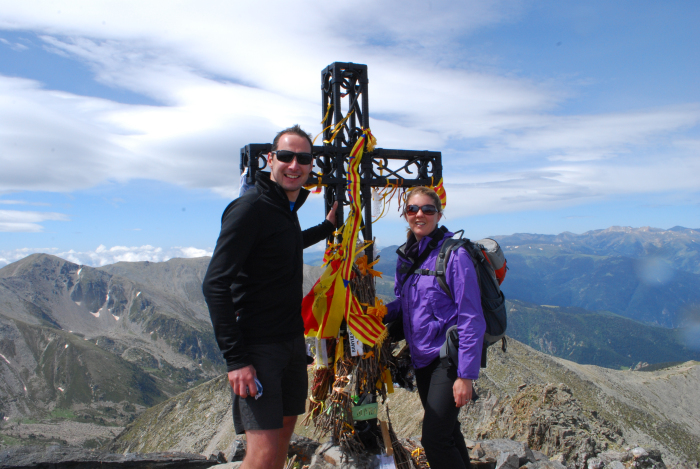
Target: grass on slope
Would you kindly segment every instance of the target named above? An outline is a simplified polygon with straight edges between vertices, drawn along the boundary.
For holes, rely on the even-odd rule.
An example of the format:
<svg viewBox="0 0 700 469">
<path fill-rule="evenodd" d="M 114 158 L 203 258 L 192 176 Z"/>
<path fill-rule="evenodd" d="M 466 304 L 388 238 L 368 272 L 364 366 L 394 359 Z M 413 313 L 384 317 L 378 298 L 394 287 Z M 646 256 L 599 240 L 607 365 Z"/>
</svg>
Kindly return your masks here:
<svg viewBox="0 0 700 469">
<path fill-rule="evenodd" d="M 668 362 L 681 362 L 700 359 L 700 352 L 689 349 L 681 343 L 678 330 L 646 325 L 611 313 L 593 312 L 580 309 L 554 306 L 541 306 L 517 300 L 509 301 L 508 335 L 540 351 L 582 364 L 591 364 L 609 368 L 630 368 L 641 362 L 650 364 Z"/>
</svg>

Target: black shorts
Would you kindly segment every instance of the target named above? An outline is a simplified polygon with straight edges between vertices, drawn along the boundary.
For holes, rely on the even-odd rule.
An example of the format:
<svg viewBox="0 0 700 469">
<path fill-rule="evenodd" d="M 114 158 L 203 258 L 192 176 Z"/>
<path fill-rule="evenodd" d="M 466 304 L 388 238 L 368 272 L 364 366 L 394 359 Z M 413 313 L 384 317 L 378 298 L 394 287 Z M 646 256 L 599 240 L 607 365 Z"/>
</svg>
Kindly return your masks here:
<svg viewBox="0 0 700 469">
<path fill-rule="evenodd" d="M 308 381 L 307 374 L 306 348 L 303 335 L 289 341 L 267 344 L 249 345 L 245 348 L 263 388 L 262 397 L 256 400 L 252 395 L 244 399 L 233 393 L 233 418 L 236 434 L 243 434 L 247 430 L 261 430 L 280 429 L 283 425 L 283 416 L 296 416 L 304 413 L 307 396 Z"/>
</svg>

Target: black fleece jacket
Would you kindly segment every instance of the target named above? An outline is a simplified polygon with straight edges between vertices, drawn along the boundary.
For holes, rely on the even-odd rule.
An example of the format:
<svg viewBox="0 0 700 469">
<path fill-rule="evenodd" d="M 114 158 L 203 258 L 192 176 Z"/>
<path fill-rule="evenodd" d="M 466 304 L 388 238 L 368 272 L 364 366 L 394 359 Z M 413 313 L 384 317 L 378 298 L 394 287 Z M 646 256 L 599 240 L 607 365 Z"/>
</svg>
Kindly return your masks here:
<svg viewBox="0 0 700 469">
<path fill-rule="evenodd" d="M 278 184 L 270 180 L 269 173 L 258 172 L 256 186 L 231 203 L 223 213 L 221 231 L 203 283 L 203 292 L 207 302 L 216 338 L 230 371 L 250 365 L 245 348 L 246 344 L 264 344 L 287 340 L 302 334 L 304 329 L 301 311 L 303 292 L 303 249 L 316 243 L 331 235 L 334 229 L 329 220 L 302 232 L 296 213 L 308 196 L 308 192 L 302 188 L 292 212 L 286 193 Z"/>
</svg>

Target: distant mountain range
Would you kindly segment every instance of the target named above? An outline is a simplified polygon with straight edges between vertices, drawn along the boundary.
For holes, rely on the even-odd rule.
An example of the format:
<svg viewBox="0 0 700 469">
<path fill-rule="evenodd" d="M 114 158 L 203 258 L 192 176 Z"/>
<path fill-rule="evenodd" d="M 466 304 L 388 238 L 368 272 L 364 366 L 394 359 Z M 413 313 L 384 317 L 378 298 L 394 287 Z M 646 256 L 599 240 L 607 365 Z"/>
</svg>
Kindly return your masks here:
<svg viewBox="0 0 700 469">
<path fill-rule="evenodd" d="M 676 327 L 700 322 L 700 231 L 679 227 L 669 230 L 612 227 L 606 230 L 591 231 L 580 235 L 565 233 L 556 236 L 522 234 L 495 237 L 504 248 L 510 269 L 502 289 L 508 297 L 538 304 L 578 307 L 594 311 L 608 311 L 643 322 L 668 327 Z"/>
<path fill-rule="evenodd" d="M 509 250 L 521 252 L 526 249 L 542 248 L 563 254 L 577 254 L 599 256 L 618 256 L 635 259 L 649 258 L 661 260 L 672 269 L 700 274 L 700 229 L 693 229 L 677 226 L 667 230 L 649 227 L 635 228 L 614 226 L 607 229 L 589 231 L 579 235 L 569 232 L 565 232 L 558 235 L 520 234 L 493 237 Z"/>
<path fill-rule="evenodd" d="M 650 228 L 611 227 L 605 230 L 590 231 L 582 234 L 564 233 L 557 235 L 519 234 L 493 237 L 501 244 L 507 258 L 509 270 L 502 288 L 507 298 L 520 300 L 536 304 L 583 308 L 592 311 L 609 311 L 640 322 L 668 327 L 690 326 L 700 324 L 700 231 L 681 227 L 665 230 Z M 389 299 L 393 297 L 393 279 L 395 268 L 397 246 L 390 246 L 380 252 L 381 259 L 375 269 L 384 272 L 383 282 L 379 282 L 378 291 Z"/>
</svg>

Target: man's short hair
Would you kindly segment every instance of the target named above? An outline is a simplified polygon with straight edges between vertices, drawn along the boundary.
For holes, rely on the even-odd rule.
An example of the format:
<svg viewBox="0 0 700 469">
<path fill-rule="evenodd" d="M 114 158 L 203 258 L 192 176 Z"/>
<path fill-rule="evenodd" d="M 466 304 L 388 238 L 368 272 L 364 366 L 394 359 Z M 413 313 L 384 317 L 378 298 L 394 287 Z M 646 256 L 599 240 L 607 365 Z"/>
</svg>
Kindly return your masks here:
<svg viewBox="0 0 700 469">
<path fill-rule="evenodd" d="M 278 147 L 279 141 L 284 134 L 292 134 L 300 136 L 306 139 L 309 143 L 311 150 L 313 150 L 313 142 L 311 136 L 297 124 L 293 126 L 279 132 L 275 137 L 273 141 L 271 151 L 276 151 Z"/>
</svg>

